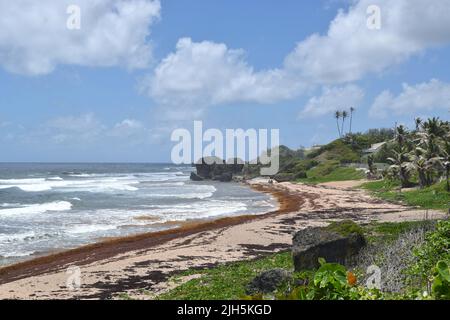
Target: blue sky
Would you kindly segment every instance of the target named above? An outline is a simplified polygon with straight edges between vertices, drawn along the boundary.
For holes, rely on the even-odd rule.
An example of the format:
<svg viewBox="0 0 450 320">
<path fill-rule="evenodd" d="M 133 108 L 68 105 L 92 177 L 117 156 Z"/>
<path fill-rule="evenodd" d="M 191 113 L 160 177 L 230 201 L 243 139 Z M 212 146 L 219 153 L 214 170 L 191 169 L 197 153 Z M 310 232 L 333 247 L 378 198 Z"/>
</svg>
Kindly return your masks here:
<svg viewBox="0 0 450 320">
<path fill-rule="evenodd" d="M 448 120 L 450 107 L 450 20 L 445 14 L 450 7 L 449 0 L 419 1 L 377 1 L 219 0 L 215 1 L 147 0 L 46 1 L 21 8 L 7 0 L 0 1 L 0 161 L 101 162 L 168 162 L 174 143 L 170 142 L 171 130 L 182 127 L 192 128 L 192 120 L 203 120 L 205 128 L 280 128 L 281 143 L 294 148 L 328 142 L 337 136 L 333 110 L 355 107 L 354 132 L 377 127 L 392 127 L 396 121 L 411 125 L 415 116 L 438 116 Z M 68 16 L 65 11 L 67 4 L 78 4 L 81 10 L 81 29 L 69 30 L 63 27 Z M 366 10 L 369 4 L 377 4 L 381 10 L 381 29 L 371 30 L 365 25 L 368 16 Z"/>
</svg>

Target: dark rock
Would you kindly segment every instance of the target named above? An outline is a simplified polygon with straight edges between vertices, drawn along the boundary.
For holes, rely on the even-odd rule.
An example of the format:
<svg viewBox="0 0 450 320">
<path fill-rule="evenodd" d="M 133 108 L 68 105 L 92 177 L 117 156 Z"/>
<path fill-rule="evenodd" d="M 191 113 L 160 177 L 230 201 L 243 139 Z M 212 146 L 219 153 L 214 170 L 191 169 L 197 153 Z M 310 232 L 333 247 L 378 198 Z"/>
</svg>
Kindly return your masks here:
<svg viewBox="0 0 450 320">
<path fill-rule="evenodd" d="M 203 158 L 195 164 L 196 169 L 196 176 L 191 175 L 191 179 L 195 181 L 202 181 L 200 180 L 194 180 L 193 178 L 197 179 L 197 176 L 205 180 L 213 180 L 227 182 L 232 181 L 233 174 L 241 174 L 245 165 L 241 163 L 236 159 L 233 161 L 229 161 L 228 163 L 221 159 L 216 157 L 206 157 L 208 158 Z"/>
<path fill-rule="evenodd" d="M 200 176 L 197 174 L 193 172 L 191 172 L 190 179 L 193 181 L 203 181 L 204 179 Z"/>
<path fill-rule="evenodd" d="M 295 271 L 309 270 L 319 268 L 318 258 L 323 258 L 328 262 L 345 264 L 347 260 L 355 255 L 365 246 L 366 242 L 363 236 L 358 233 L 353 233 L 344 236 L 336 232 L 331 231 L 326 228 L 316 228 L 310 227 L 296 233 L 293 238 L 293 245 L 292 249 Z"/>
<path fill-rule="evenodd" d="M 275 269 L 267 271 L 262 273 L 256 277 L 247 285 L 246 292 L 249 295 L 253 295 L 262 293 L 265 294 L 274 292 L 278 287 L 291 278 L 291 274 L 287 271 L 282 269 Z"/>
<path fill-rule="evenodd" d="M 274 176 L 273 179 L 279 183 L 284 182 L 296 181 L 296 180 L 305 178 L 307 177 L 306 173 L 301 171 L 302 172 L 292 173 L 280 173 Z"/>
<path fill-rule="evenodd" d="M 228 182 L 232 181 L 233 175 L 232 177 L 232 173 L 228 172 L 221 174 L 220 181 L 223 182 Z"/>
<path fill-rule="evenodd" d="M 296 180 L 299 179 L 306 179 L 307 177 L 307 173 L 303 171 L 301 171 L 295 174 L 295 178 Z"/>
<path fill-rule="evenodd" d="M 244 176 L 240 176 L 240 175 L 238 176 L 234 176 L 232 177 L 232 181 L 240 183 L 242 182 L 246 182 L 244 181 L 246 180 Z"/>
</svg>

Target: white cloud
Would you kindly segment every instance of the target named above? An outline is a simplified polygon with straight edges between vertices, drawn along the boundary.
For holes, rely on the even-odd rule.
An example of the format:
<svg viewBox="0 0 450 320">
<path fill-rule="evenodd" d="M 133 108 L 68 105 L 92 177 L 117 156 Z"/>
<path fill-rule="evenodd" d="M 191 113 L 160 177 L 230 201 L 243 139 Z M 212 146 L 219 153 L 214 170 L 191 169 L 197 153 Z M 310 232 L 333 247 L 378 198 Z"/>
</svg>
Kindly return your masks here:
<svg viewBox="0 0 450 320">
<path fill-rule="evenodd" d="M 389 91 L 382 92 L 375 100 L 370 109 L 370 115 L 373 117 L 383 118 L 390 114 L 401 115 L 412 115 L 418 113 L 423 113 L 439 109 L 450 109 L 450 84 L 442 82 L 435 79 L 433 79 L 428 82 L 422 83 L 412 86 L 407 84 L 403 84 L 403 90 L 400 94 L 396 96 Z"/>
<path fill-rule="evenodd" d="M 65 116 L 56 118 L 49 121 L 40 128 L 38 135 L 42 137 L 49 136 L 53 142 L 60 144 L 75 141 L 89 143 L 94 141 L 103 134 L 106 128 L 92 113 L 75 116 Z"/>
<path fill-rule="evenodd" d="M 311 118 L 330 114 L 334 111 L 347 109 L 358 106 L 364 98 L 364 91 L 356 85 L 348 85 L 344 87 L 323 87 L 321 96 L 316 96 L 311 98 L 301 112 L 299 116 L 301 118 Z"/>
<path fill-rule="evenodd" d="M 450 0 L 442 0 L 431 3 L 421 0 L 358 0 L 345 11 L 341 10 L 330 24 L 328 32 L 324 35 L 315 34 L 298 43 L 295 49 L 286 57 L 282 67 L 276 69 L 256 71 L 246 60 L 245 53 L 242 49 L 230 49 L 225 44 L 210 42 L 194 42 L 188 38 L 180 39 L 175 51 L 162 60 L 145 86 L 145 90 L 175 119 L 178 114 L 181 119 L 199 114 L 209 106 L 238 102 L 272 103 L 290 99 L 309 91 L 311 87 L 323 85 L 340 85 L 356 81 L 371 73 L 380 73 L 392 66 L 401 63 L 413 55 L 421 53 L 427 48 L 450 42 L 450 20 L 447 15 Z M 378 5 L 381 9 L 381 30 L 370 30 L 367 26 L 367 9 L 369 5 Z M 322 113 L 324 108 L 319 98 L 313 98 L 307 108 L 310 113 Z M 353 92 L 343 100 L 357 101 L 360 94 Z M 321 100 L 330 99 L 334 92 L 330 88 L 331 92 Z M 313 112 L 312 107 L 320 104 L 320 110 Z"/>
<path fill-rule="evenodd" d="M 152 58 L 151 47 L 147 38 L 150 32 L 149 28 L 155 20 L 159 18 L 160 10 L 159 0 L 76 0 L 42 0 L 38 1 L 30 0 L 0 0 L 0 66 L 11 72 L 30 75 L 49 74 L 59 65 L 102 66 L 121 66 L 132 69 L 147 67 Z M 66 26 L 68 17 L 67 6 L 77 4 L 81 10 L 81 30 L 69 30 Z"/>
<path fill-rule="evenodd" d="M 116 124 L 111 130 L 109 134 L 112 136 L 121 138 L 125 137 L 130 137 L 138 135 L 142 135 L 146 130 L 144 126 L 140 121 L 132 119 L 126 119 Z"/>
<path fill-rule="evenodd" d="M 331 23 L 327 34 L 323 36 L 316 34 L 299 43 L 295 49 L 285 60 L 285 68 L 299 73 L 304 79 L 320 84 L 339 83 L 359 80 L 368 73 L 376 73 L 384 71 L 389 67 L 404 61 L 412 55 L 417 54 L 430 47 L 450 42 L 450 20 L 448 16 L 448 9 L 450 5 L 450 0 L 440 0 L 431 2 L 419 0 L 359 0 L 345 12 L 341 10 Z M 370 30 L 367 26 L 367 9 L 369 5 L 377 5 L 381 10 L 381 30 Z"/>
<path fill-rule="evenodd" d="M 129 118 L 120 121 L 112 125 L 108 125 L 99 120 L 93 113 L 86 113 L 86 114 L 63 116 L 52 119 L 34 128 L 30 128 L 21 134 L 20 138 L 22 142 L 31 143 L 43 143 L 43 141 L 58 145 L 95 145 L 98 143 L 110 143 L 127 145 L 152 144 L 160 141 L 161 128 L 151 128 L 140 121 L 135 119 Z"/>
<path fill-rule="evenodd" d="M 171 106 L 182 105 L 196 106 L 200 108 L 205 106 L 236 102 L 249 102 L 268 103 L 292 97 L 299 89 L 295 81 L 289 81 L 283 70 L 276 69 L 257 72 L 245 61 L 245 51 L 230 49 L 224 44 L 205 41 L 196 43 L 189 38 L 183 38 L 178 41 L 175 52 L 168 55 L 158 66 L 146 85 L 150 95 L 158 100 L 162 104 Z"/>
</svg>

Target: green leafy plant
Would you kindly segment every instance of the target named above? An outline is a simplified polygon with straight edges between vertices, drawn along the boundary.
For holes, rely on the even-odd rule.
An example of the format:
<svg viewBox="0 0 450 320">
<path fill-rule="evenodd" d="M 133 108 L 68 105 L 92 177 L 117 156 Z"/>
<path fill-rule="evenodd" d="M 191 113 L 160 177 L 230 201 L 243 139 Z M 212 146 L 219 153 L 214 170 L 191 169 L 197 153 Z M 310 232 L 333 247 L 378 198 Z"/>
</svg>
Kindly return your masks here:
<svg viewBox="0 0 450 320">
<path fill-rule="evenodd" d="M 357 286 L 357 278 L 353 273 L 348 271 L 344 266 L 336 263 L 328 263 L 323 259 L 319 258 L 320 267 L 316 272 L 310 276 L 310 280 L 304 280 L 305 284 L 299 286 L 295 286 L 287 293 L 277 295 L 277 299 L 290 300 L 372 300 L 382 298 L 382 293 L 378 290 L 370 290 L 362 286 Z"/>
<path fill-rule="evenodd" d="M 432 293 L 435 299 L 441 299 L 450 300 L 450 265 L 448 261 L 439 261 L 436 266 L 434 270 L 434 277 L 432 285 Z"/>
<path fill-rule="evenodd" d="M 335 263 L 326 263 L 324 259 L 319 259 L 320 267 L 317 271 L 314 276 L 313 283 L 314 283 L 315 295 L 321 298 L 329 299 L 333 299 L 344 298 L 343 295 L 349 288 L 348 287 L 346 272 L 347 272 L 345 267 L 339 264 Z"/>
<path fill-rule="evenodd" d="M 424 282 L 428 282 L 431 277 L 432 279 L 432 273 L 434 268 L 440 260 L 450 261 L 450 221 L 446 220 L 438 223 L 435 231 L 428 233 L 426 237 L 426 240 L 423 245 L 414 252 L 415 256 L 417 257 L 417 261 L 410 270 L 410 274 L 421 276 Z"/>
</svg>

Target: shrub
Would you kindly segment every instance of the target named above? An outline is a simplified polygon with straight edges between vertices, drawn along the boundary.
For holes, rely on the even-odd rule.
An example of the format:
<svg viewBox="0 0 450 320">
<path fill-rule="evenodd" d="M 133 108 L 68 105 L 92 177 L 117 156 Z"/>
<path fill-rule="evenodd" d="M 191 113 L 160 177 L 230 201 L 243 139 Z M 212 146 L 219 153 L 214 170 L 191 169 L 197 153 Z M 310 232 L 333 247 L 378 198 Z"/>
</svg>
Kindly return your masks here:
<svg viewBox="0 0 450 320">
<path fill-rule="evenodd" d="M 357 286 L 357 280 L 356 276 L 342 265 L 335 263 L 328 263 L 323 259 L 319 259 L 320 265 L 319 269 L 307 279 L 302 280 L 303 284 L 296 286 L 291 290 L 277 295 L 277 299 L 300 300 L 357 300 L 378 299 L 382 297 L 381 292 L 375 289 L 370 290 L 361 286 Z"/>
<path fill-rule="evenodd" d="M 364 233 L 363 228 L 356 223 L 351 220 L 343 220 L 345 221 L 333 222 L 327 227 L 330 230 L 340 234 L 344 236 L 347 236 L 351 234 L 358 234 L 364 236 Z"/>
<path fill-rule="evenodd" d="M 432 277 L 434 268 L 440 260 L 446 261 L 450 261 L 450 221 L 447 220 L 438 222 L 436 230 L 427 234 L 425 243 L 413 252 L 417 258 L 417 262 L 409 269 L 409 273 L 421 277 L 424 284 L 426 284 Z"/>
<path fill-rule="evenodd" d="M 433 296 L 437 299 L 450 300 L 450 265 L 449 261 L 439 261 L 436 266 L 434 270 L 434 278 L 432 286 L 432 292 Z"/>
</svg>

